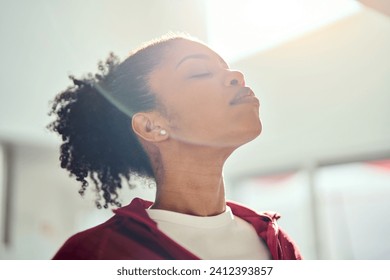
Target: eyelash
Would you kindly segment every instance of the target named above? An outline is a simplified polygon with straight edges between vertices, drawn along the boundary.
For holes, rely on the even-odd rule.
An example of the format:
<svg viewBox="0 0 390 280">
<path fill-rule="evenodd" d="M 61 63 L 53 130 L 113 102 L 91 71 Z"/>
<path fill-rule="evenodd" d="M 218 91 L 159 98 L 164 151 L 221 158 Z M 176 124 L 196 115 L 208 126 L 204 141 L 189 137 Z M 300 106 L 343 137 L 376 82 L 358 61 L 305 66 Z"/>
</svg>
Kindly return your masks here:
<svg viewBox="0 0 390 280">
<path fill-rule="evenodd" d="M 211 76 L 213 74 L 210 72 L 206 72 L 208 73 L 204 73 L 193 75 L 192 74 L 191 78 L 199 78 Z"/>
</svg>

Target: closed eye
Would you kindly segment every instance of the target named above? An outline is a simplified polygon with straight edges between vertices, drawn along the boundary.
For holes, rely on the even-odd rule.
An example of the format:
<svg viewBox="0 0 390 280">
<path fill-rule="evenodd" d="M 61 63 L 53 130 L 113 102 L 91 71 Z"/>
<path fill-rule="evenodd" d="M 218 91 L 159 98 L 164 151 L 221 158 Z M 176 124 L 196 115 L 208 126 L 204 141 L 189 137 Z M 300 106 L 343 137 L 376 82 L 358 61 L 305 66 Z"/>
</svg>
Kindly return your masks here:
<svg viewBox="0 0 390 280">
<path fill-rule="evenodd" d="M 204 73 L 197 74 L 195 75 L 191 75 L 190 78 L 200 78 L 212 76 L 212 73 L 210 72 L 206 72 Z"/>
</svg>

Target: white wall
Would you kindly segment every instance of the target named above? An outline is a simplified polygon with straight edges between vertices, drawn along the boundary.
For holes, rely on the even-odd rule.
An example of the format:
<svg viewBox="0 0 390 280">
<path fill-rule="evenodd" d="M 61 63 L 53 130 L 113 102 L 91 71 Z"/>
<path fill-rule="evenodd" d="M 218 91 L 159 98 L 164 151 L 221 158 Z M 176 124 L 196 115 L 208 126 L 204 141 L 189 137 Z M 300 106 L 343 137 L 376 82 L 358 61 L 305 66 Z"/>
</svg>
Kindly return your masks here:
<svg viewBox="0 0 390 280">
<path fill-rule="evenodd" d="M 6 246 L 0 246 L 0 259 L 50 259 L 68 237 L 77 232 L 99 224 L 113 215 L 110 209 L 97 209 L 94 204 L 95 196 L 94 191 L 88 190 L 83 198 L 77 193 L 81 185 L 73 178 L 68 177 L 67 171 L 60 169 L 57 150 L 44 148 L 32 145 L 18 145 L 12 147 L 11 153 L 13 165 L 9 167 L 14 175 L 12 186 L 11 217 L 10 230 L 11 236 L 10 243 Z M 147 186 L 139 186 L 131 190 L 125 186 L 121 194 L 122 205 L 127 205 L 135 195 L 147 199 L 153 199 L 155 189 Z"/>
<path fill-rule="evenodd" d="M 48 103 L 58 93 L 70 85 L 69 74 L 80 75 L 96 71 L 98 61 L 106 58 L 111 50 L 123 58 L 140 43 L 171 31 L 185 31 L 207 41 L 202 1 L 184 0 L 168 0 L 156 1 L 152 0 L 134 1 L 119 0 L 111 1 L 100 0 L 94 1 L 28 0 L 0 1 L 0 59 L 2 63 L 0 70 L 0 139 L 6 139 L 42 143 L 54 145 L 54 137 L 47 133 L 44 128 L 48 121 L 47 114 L 49 108 Z"/>
<path fill-rule="evenodd" d="M 390 155 L 390 58 L 388 54 L 390 47 L 390 18 L 369 10 L 365 10 L 358 14 L 266 52 L 259 53 L 233 65 L 247 74 L 248 85 L 252 86 L 261 103 L 260 113 L 263 123 L 263 131 L 261 136 L 235 153 L 230 159 L 226 168 L 226 176 L 234 178 L 243 174 L 251 174 L 291 166 L 302 167 L 309 162 L 331 160 L 359 155 Z"/>
</svg>

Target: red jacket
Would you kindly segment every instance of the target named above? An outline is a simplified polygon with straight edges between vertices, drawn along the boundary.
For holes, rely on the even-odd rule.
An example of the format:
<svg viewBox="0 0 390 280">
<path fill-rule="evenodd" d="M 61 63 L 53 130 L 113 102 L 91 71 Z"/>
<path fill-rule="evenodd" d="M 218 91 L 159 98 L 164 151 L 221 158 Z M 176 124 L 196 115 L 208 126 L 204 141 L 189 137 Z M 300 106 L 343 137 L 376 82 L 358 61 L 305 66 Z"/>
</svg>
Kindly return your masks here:
<svg viewBox="0 0 390 280">
<path fill-rule="evenodd" d="M 145 209 L 151 206 L 152 202 L 145 201 L 141 199 L 136 198 L 127 206 L 114 210 L 115 215 L 107 221 L 97 226 L 76 234 L 67 240 L 53 258 L 54 259 L 126 259 L 141 260 L 176 259 L 195 260 L 199 258 L 168 237 L 157 228 L 157 224 L 149 217 Z M 284 231 L 277 225 L 276 221 L 280 216 L 275 213 L 268 213 L 258 214 L 254 211 L 232 202 L 228 202 L 228 204 L 234 214 L 252 224 L 259 236 L 264 240 L 268 247 L 273 259 L 277 260 L 282 259 L 300 259 L 302 258 L 297 247 Z"/>
</svg>

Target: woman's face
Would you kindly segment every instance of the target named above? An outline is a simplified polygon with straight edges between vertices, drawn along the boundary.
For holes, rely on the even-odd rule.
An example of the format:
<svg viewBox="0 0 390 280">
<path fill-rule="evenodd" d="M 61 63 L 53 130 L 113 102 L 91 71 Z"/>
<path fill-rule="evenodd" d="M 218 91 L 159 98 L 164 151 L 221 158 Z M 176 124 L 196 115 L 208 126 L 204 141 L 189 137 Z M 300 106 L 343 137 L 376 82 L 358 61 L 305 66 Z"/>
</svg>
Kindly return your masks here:
<svg viewBox="0 0 390 280">
<path fill-rule="evenodd" d="M 219 147 L 237 147 L 253 139 L 260 134 L 262 127 L 259 117 L 259 102 L 249 87 L 245 87 L 244 75 L 240 71 L 231 70 L 223 59 L 208 47 L 200 43 L 188 40 L 181 39 L 173 42 L 167 52 L 163 61 L 150 75 L 150 87 L 166 110 L 168 128 L 166 127 L 170 137 L 192 144 Z"/>
</svg>

